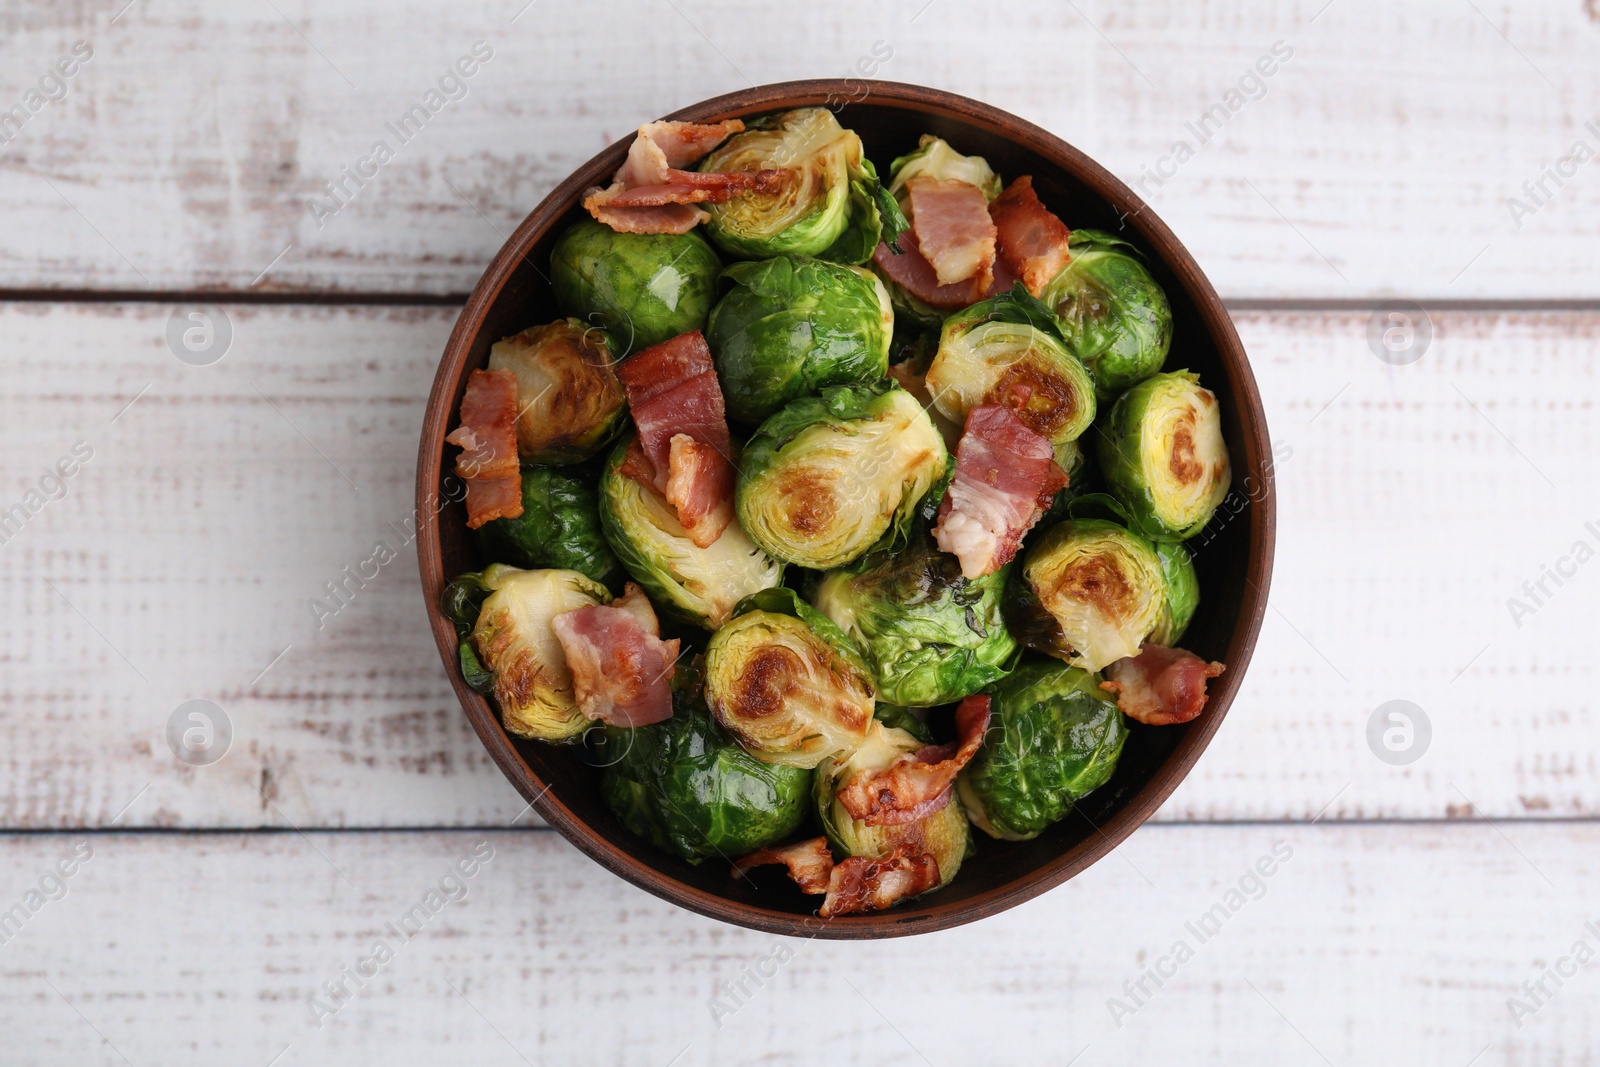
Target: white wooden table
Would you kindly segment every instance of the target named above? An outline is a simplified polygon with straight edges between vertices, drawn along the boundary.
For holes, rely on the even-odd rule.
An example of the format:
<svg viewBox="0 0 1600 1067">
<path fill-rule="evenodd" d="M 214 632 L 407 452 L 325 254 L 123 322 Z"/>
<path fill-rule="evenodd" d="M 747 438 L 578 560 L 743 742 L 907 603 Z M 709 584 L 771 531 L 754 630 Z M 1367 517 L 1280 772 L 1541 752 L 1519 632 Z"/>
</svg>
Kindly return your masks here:
<svg viewBox="0 0 1600 1067">
<path fill-rule="evenodd" d="M 1600 687 L 1596 342 L 1600 340 L 1600 164 L 1559 161 L 1600 150 L 1597 0 L 1257 0 L 1185 4 L 813 0 L 756 14 L 726 0 L 521 1 L 19 0 L 0 12 L 0 110 L 0 203 L 0 513 L 20 505 L 0 547 L 0 1030 L 5 1064 L 872 1064 L 1591 1064 L 1600 1058 L 1600 967 L 1576 962 L 1600 944 Z M 1284 460 L 1272 609 L 1243 692 L 1203 761 L 1153 823 L 1080 879 L 1003 916 L 957 931 L 883 944 L 786 943 L 679 912 L 613 878 L 536 822 L 487 759 L 459 711 L 425 628 L 407 524 L 421 402 L 460 300 L 509 229 L 574 165 L 643 120 L 747 83 L 843 74 L 886 52 L 877 74 L 977 96 L 1048 126 L 1135 184 L 1188 244 L 1236 313 Z M 307 207 L 480 40 L 493 52 L 420 133 L 334 214 Z M 165 741 L 170 716 L 188 700 L 215 701 L 232 721 L 232 749 L 214 766 L 180 764 Z M 1422 302 L 1433 333 L 1416 363 L 1382 363 L 1366 340 L 1375 307 L 1390 297 Z M 1433 739 L 1415 763 L 1391 766 L 1368 748 L 1368 716 L 1393 698 L 1424 708 Z M 204 367 L 179 361 L 165 340 L 171 317 L 214 304 L 233 333 L 225 358 Z M 307 602 L 384 542 L 399 555 L 321 627 Z M 412 937 L 388 930 L 474 850 L 481 860 Z M 350 979 L 380 937 L 395 948 L 372 979 Z M 1204 145 L 1190 129 L 1216 103 L 1228 119 Z M 1187 926 L 1222 904 L 1226 920 L 1203 943 Z M 1277 45 L 1275 72 L 1227 95 Z M 1276 848 L 1273 876 L 1250 874 Z"/>
</svg>

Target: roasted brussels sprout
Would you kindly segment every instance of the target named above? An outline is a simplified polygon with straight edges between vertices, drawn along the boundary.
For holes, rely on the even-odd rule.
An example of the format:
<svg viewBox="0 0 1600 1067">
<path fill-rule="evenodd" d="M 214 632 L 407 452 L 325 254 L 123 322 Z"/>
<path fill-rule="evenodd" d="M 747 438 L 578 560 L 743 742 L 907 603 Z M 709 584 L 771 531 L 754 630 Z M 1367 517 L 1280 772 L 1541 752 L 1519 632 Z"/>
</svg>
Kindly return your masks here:
<svg viewBox="0 0 1600 1067">
<path fill-rule="evenodd" d="M 1108 403 L 1121 391 L 1159 371 L 1169 351 L 1172 335 L 1172 316 L 1168 299 L 1129 242 L 1101 230 L 1076 230 L 1069 241 L 1071 260 L 1042 290 L 1041 299 L 1054 312 L 1070 349 L 1087 367 L 1094 380 L 1101 401 Z"/>
<path fill-rule="evenodd" d="M 968 156 L 955 151 L 944 139 L 924 133 L 919 140 L 919 146 L 915 151 L 895 159 L 890 166 L 888 191 L 898 199 L 906 183 L 914 177 L 925 177 L 940 180 L 960 180 L 976 186 L 982 190 L 988 200 L 993 201 L 1002 191 L 1003 183 L 984 158 L 979 156 Z"/>
<path fill-rule="evenodd" d="M 563 651 L 549 624 L 555 616 L 591 605 L 608 603 L 611 598 L 604 586 L 573 570 L 524 570 L 497 563 L 483 570 L 480 583 L 489 590 L 471 634 L 471 642 L 484 667 L 494 675 L 493 693 L 507 731 L 518 736 L 546 741 L 563 741 L 578 737 L 590 723 L 578 709 Z"/>
<path fill-rule="evenodd" d="M 873 860 L 883 858 L 901 846 L 911 846 L 913 851 L 931 853 L 938 866 L 941 887 L 950 883 L 971 848 L 970 826 L 962 804 L 954 798 L 930 815 L 912 822 L 887 825 L 870 825 L 854 817 L 837 798 L 838 791 L 856 774 L 884 770 L 903 755 L 917 752 L 926 742 L 906 730 L 874 723 L 863 742 L 849 754 L 827 758 L 818 765 L 813 789 L 819 820 L 837 861 L 851 855 Z"/>
<path fill-rule="evenodd" d="M 1060 448 L 1080 437 L 1095 419 L 1096 403 L 1093 381 L 1081 362 L 1067 349 L 1050 313 L 1019 284 L 1013 290 L 977 304 L 948 318 L 942 329 L 938 350 L 928 369 L 925 381 L 936 408 L 946 417 L 962 425 L 969 409 L 980 404 L 1001 404 L 1012 409 L 1027 426 Z"/>
<path fill-rule="evenodd" d="M 724 273 L 726 293 L 711 312 L 705 337 L 713 353 L 729 416 L 752 425 L 761 422 L 793 400 L 832 385 L 877 381 L 885 376 L 894 318 L 886 290 L 876 276 L 860 268 L 813 259 L 786 257 L 731 265 Z"/>
<path fill-rule="evenodd" d="M 558 304 L 564 313 L 607 330 L 619 357 L 703 327 L 716 295 L 716 284 L 722 265 L 714 250 L 699 233 L 671 234 L 623 233 L 587 218 L 568 228 L 552 249 L 550 282 Z"/>
<path fill-rule="evenodd" d="M 1123 394 L 1112 407 L 1099 441 L 1099 459 L 1107 486 L 1129 512 L 1134 526 L 1154 540 L 1183 540 L 1201 531 L 1226 496 L 1231 476 L 1228 453 L 1222 436 L 1220 409 L 1214 394 L 1199 385 L 1198 375 L 1180 370 L 1146 379 Z"/>
<path fill-rule="evenodd" d="M 870 670 L 848 638 L 831 622 L 787 589 L 780 588 L 757 593 L 739 605 L 736 616 L 713 634 L 706 653 L 705 697 L 714 717 L 755 757 L 765 762 L 813 769 L 823 758 L 848 752 L 861 742 L 873 722 L 874 691 Z"/>
<path fill-rule="evenodd" d="M 705 226 L 713 242 L 730 254 L 750 259 L 785 254 L 809 255 L 853 263 L 866 262 L 879 242 L 881 223 L 875 200 L 878 179 L 857 135 L 841 127 L 831 111 L 813 107 L 793 110 L 756 120 L 705 158 L 698 168 L 704 172 L 737 172 L 780 168 L 786 174 L 775 192 L 752 191 L 737 193 L 727 203 L 702 205 L 712 216 Z"/>
<path fill-rule="evenodd" d="M 595 489 L 589 481 L 577 478 L 557 468 L 537 467 L 523 470 L 521 477 L 523 510 L 521 517 L 494 519 L 478 529 L 476 536 L 480 552 L 491 560 L 525 568 L 549 568 L 575 570 L 605 585 L 620 576 L 620 567 L 601 530 Z"/>
<path fill-rule="evenodd" d="M 600 483 L 599 515 L 607 539 L 631 577 L 641 585 L 661 612 L 682 622 L 714 630 L 729 618 L 736 604 L 747 595 L 780 584 L 783 568 L 747 538 L 738 523 L 730 523 L 714 543 L 703 549 L 696 546 L 683 528 L 675 511 L 658 492 L 621 472 L 631 438 L 620 440 L 605 464 Z"/>
<path fill-rule="evenodd" d="M 879 698 L 896 706 L 927 707 L 958 701 L 1004 676 L 1019 648 L 1002 621 L 1001 605 L 1010 566 L 975 580 L 964 579 L 957 561 L 919 538 L 902 551 L 870 553 L 849 567 L 825 573 L 813 596 L 813 604 L 854 640 L 873 670 Z"/>
<path fill-rule="evenodd" d="M 491 346 L 489 370 L 509 370 L 516 376 L 519 411 L 516 427 L 519 456 L 528 463 L 570 463 L 587 459 L 604 447 L 626 422 L 625 394 L 614 368 L 606 332 L 572 317 L 525 330 Z"/>
<path fill-rule="evenodd" d="M 1160 645 L 1173 646 L 1179 641 L 1186 630 L 1199 604 L 1200 594 L 1199 582 L 1189 550 L 1180 543 L 1155 542 L 1153 547 L 1159 560 L 1166 583 L 1166 593 L 1156 627 L 1151 632 L 1147 640 Z"/>
<path fill-rule="evenodd" d="M 1135 655 L 1159 620 L 1166 593 L 1160 560 L 1147 540 L 1109 520 L 1075 518 L 1048 528 L 1028 547 L 1013 580 L 1005 611 L 1013 633 L 1026 644 L 1086 670 L 1097 671 L 1118 659 Z"/>
<path fill-rule="evenodd" d="M 601 783 L 601 798 L 631 831 L 693 864 L 709 857 L 733 858 L 787 838 L 806 820 L 813 776 L 808 770 L 758 761 L 725 734 L 703 710 L 677 694 L 672 718 L 658 724 L 630 729 L 607 726 L 598 749 L 599 762 L 605 766 Z"/>
<path fill-rule="evenodd" d="M 753 540 L 775 558 L 819 570 L 848 564 L 887 537 L 896 538 L 906 530 L 922 499 L 948 473 L 949 455 L 940 433 L 916 399 L 890 381 L 825 389 L 820 396 L 797 399 L 764 423 L 746 447 L 736 493 L 738 521 Z"/>
<path fill-rule="evenodd" d="M 1099 688 L 1100 678 L 1092 673 L 1048 660 L 1025 662 L 1009 677 L 991 688 L 990 723 L 982 748 L 958 778 L 957 792 L 973 824 L 992 837 L 1010 840 L 1030 839 L 1066 815 L 1076 801 L 1110 780 L 1129 730 L 1113 699 Z"/>
</svg>

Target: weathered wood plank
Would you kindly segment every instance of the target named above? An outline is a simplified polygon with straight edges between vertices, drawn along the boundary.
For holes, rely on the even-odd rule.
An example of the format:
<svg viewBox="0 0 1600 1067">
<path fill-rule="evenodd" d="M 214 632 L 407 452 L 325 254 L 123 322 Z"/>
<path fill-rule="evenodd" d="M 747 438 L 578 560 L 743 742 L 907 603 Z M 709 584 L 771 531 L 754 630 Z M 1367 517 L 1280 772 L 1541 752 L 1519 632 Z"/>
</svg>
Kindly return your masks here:
<svg viewBox="0 0 1600 1067">
<path fill-rule="evenodd" d="M 1362 298 L 1397 292 L 1447 297 L 1597 297 L 1600 271 L 1591 250 L 1600 231 L 1600 182 L 1589 164 L 1555 181 L 1543 175 L 1580 141 L 1600 149 L 1593 46 L 1600 18 L 1577 0 L 1511 5 L 1434 0 L 1397 6 L 1372 0 L 1269 0 L 1163 8 L 1025 3 L 982 9 L 926 0 L 864 6 L 836 0 L 766 10 L 724 0 L 569 4 L 492 0 L 217 5 L 181 0 L 130 5 L 30 4 L 4 14 L 5 108 L 18 101 L 81 38 L 95 54 L 0 150 L 0 194 L 9 224 L 0 233 L 0 288 L 102 289 L 279 286 L 321 291 L 465 292 L 514 224 L 561 178 L 603 145 L 653 116 L 750 83 L 859 72 L 946 88 L 992 102 L 1051 128 L 1142 189 L 1228 295 Z M 388 129 L 481 39 L 494 54 L 414 136 L 403 141 Z M 395 153 L 332 217 L 314 218 L 306 203 L 382 141 Z"/>
<path fill-rule="evenodd" d="M 450 309 L 232 307 L 233 350 L 213 367 L 180 364 L 163 340 L 170 309 L 154 305 L 0 306 L 0 346 L 10 355 L 0 431 L 0 513 L 19 501 L 81 439 L 94 455 L 0 550 L 0 589 L 11 608 L 0 628 L 1 827 L 107 826 L 138 795 L 116 826 L 504 825 L 523 805 L 485 757 L 455 703 L 423 623 L 413 552 L 404 542 L 422 400 L 454 314 Z M 1514 620 L 1506 602 L 1596 531 L 1595 349 L 1600 313 L 1437 314 L 1432 345 L 1418 364 L 1392 368 L 1370 354 L 1362 314 L 1257 312 L 1239 315 L 1280 449 L 1280 544 L 1270 614 L 1243 693 L 1205 758 L 1159 816 L 1166 820 L 1312 818 L 1403 817 L 1592 815 L 1600 814 L 1600 736 L 1591 637 L 1597 625 L 1593 567 L 1582 566 L 1533 613 Z M 235 725 L 234 749 L 214 767 L 179 765 L 163 739 L 170 714 L 192 698 L 219 702 Z M 1364 728 L 1373 709 L 1392 698 L 1419 703 L 1433 722 L 1432 748 L 1412 767 L 1390 767 L 1368 751 Z M 307 602 L 384 542 L 400 555 L 320 627 Z"/>
<path fill-rule="evenodd" d="M 669 1064 L 830 1062 L 845 1065 L 999 1063 L 1269 1063 L 1592 1064 L 1599 1017 L 1592 964 L 1557 984 L 1545 975 L 1583 940 L 1594 953 L 1598 831 L 1593 824 L 1516 825 L 1503 840 L 1489 825 L 1148 827 L 1087 873 L 1030 904 L 972 927 L 875 945 L 779 939 L 700 919 L 626 886 L 549 832 L 93 836 L 62 897 L 11 927 L 0 957 L 0 1003 L 10 1064 L 263 1064 L 483 1062 Z M 2 840 L 4 908 L 19 902 L 83 839 L 50 834 Z M 1543 977 L 1551 995 L 1517 1026 L 1507 1002 Z M 350 977 L 382 940 L 392 954 L 357 987 Z M 476 861 L 474 876 L 439 884 L 463 858 Z M 324 984 L 343 981 L 353 994 L 340 1003 Z"/>
</svg>

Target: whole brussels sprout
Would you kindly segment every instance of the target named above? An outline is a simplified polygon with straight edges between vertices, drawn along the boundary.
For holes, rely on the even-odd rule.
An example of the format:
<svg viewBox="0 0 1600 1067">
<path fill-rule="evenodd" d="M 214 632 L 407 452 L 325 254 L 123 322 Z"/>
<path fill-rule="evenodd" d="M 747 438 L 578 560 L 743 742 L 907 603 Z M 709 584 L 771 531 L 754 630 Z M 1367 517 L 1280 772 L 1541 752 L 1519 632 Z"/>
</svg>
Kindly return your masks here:
<svg viewBox="0 0 1600 1067">
<path fill-rule="evenodd" d="M 1198 606 L 1200 598 L 1200 587 L 1190 552 L 1182 543 L 1155 542 L 1153 547 L 1159 560 L 1166 583 L 1166 594 L 1157 624 L 1148 637 L 1150 642 L 1171 647 L 1179 641 L 1186 630 Z"/>
<path fill-rule="evenodd" d="M 565 656 L 550 624 L 555 616 L 592 605 L 609 603 L 611 596 L 604 586 L 573 570 L 526 570 L 495 563 L 482 571 L 481 584 L 489 590 L 470 636 L 472 644 L 484 667 L 493 674 L 493 693 L 507 731 L 521 737 L 553 742 L 575 739 L 590 723 L 578 708 Z"/>
<path fill-rule="evenodd" d="M 1097 671 L 1116 660 L 1135 655 L 1158 622 L 1166 596 L 1166 585 L 1159 559 L 1147 540 L 1111 521 L 1098 519 L 1071 519 L 1050 527 L 1027 548 L 1013 581 L 1005 612 L 1013 631 L 1025 644 L 1086 670 Z"/>
<path fill-rule="evenodd" d="M 915 151 L 895 159 L 891 164 L 888 191 L 898 199 L 906 183 L 915 177 L 925 177 L 937 180 L 958 180 L 977 186 L 991 202 L 999 196 L 1003 187 L 1002 181 L 983 157 L 962 155 L 942 139 L 925 133 L 919 140 L 919 146 Z"/>
<path fill-rule="evenodd" d="M 519 456 L 528 463 L 569 463 L 583 461 L 600 451 L 622 427 L 627 417 L 625 394 L 616 372 L 606 333 L 573 317 L 525 330 L 492 345 L 488 366 L 492 370 L 509 370 L 517 377 L 519 413 L 516 425 Z"/>
<path fill-rule="evenodd" d="M 927 371 L 926 382 L 937 409 L 946 417 L 964 426 L 967 411 L 981 404 L 1001 404 L 1013 410 L 1024 424 L 1060 448 L 1080 437 L 1095 419 L 1096 403 L 1093 381 L 1081 362 L 1068 350 L 1050 313 L 1018 283 L 1011 291 L 978 303 L 949 317 L 942 328 L 938 350 Z"/>
<path fill-rule="evenodd" d="M 1129 242 L 1100 230 L 1076 230 L 1069 240 L 1071 260 L 1041 291 L 1041 300 L 1054 311 L 1068 345 L 1092 374 L 1101 401 L 1109 403 L 1117 393 L 1159 371 L 1169 351 L 1173 330 L 1171 308 L 1166 296 Z"/>
<path fill-rule="evenodd" d="M 842 128 L 831 111 L 812 106 L 769 116 L 750 123 L 746 130 L 733 136 L 702 160 L 700 171 L 717 173 L 780 169 L 787 173 L 775 192 L 748 191 L 735 194 L 727 203 L 702 205 L 712 216 L 705 226 L 713 242 L 735 257 L 760 258 L 783 254 L 808 255 L 852 263 L 866 262 L 879 242 L 881 222 L 875 200 L 879 180 L 856 133 Z"/>
<path fill-rule="evenodd" d="M 788 589 L 778 588 L 753 595 L 740 605 L 734 618 L 715 632 L 706 650 L 705 695 L 712 714 L 752 755 L 765 762 L 812 769 L 826 757 L 850 751 L 862 741 L 873 722 L 874 693 L 870 670 L 844 633 Z"/>
<path fill-rule="evenodd" d="M 701 708 L 675 693 L 673 716 L 659 724 L 634 728 L 606 727 L 598 756 L 604 766 L 600 793 L 608 808 L 634 833 L 693 864 L 709 857 L 733 858 L 778 842 L 792 834 L 807 818 L 812 782 L 809 770 L 760 762 L 729 738 Z"/>
<path fill-rule="evenodd" d="M 907 707 L 929 707 L 956 701 L 1005 676 L 1020 647 L 1003 624 L 1001 606 L 1011 566 L 972 581 L 963 577 L 957 560 L 919 539 L 901 551 L 871 553 L 850 567 L 825 573 L 812 597 L 814 605 L 853 639 L 872 668 L 880 700 Z"/>
<path fill-rule="evenodd" d="M 1198 375 L 1182 370 L 1149 377 L 1123 394 L 1112 407 L 1099 441 L 1099 459 L 1107 487 L 1128 510 L 1133 524 L 1150 539 L 1168 541 L 1185 540 L 1202 530 L 1226 496 L 1231 476 L 1229 458 L 1222 435 L 1220 409 L 1214 394 L 1199 385 Z"/>
<path fill-rule="evenodd" d="M 575 570 L 605 585 L 620 576 L 620 566 L 601 530 L 596 491 L 588 481 L 573 477 L 557 468 L 537 467 L 522 471 L 522 516 L 491 520 L 475 532 L 480 553 L 491 560 L 526 568 L 547 568 Z"/>
<path fill-rule="evenodd" d="M 924 496 L 945 477 L 951 463 L 944 441 L 925 411 L 909 393 L 887 380 L 868 385 L 838 386 L 824 390 L 821 396 L 798 399 L 765 422 L 747 444 L 736 492 L 737 519 L 753 540 L 776 559 L 819 570 L 848 564 L 888 537 L 897 538 L 906 531 Z"/>
<path fill-rule="evenodd" d="M 838 791 L 858 773 L 870 773 L 885 769 L 899 757 L 918 751 L 926 743 L 906 730 L 874 722 L 865 739 L 852 753 L 825 759 L 817 766 L 813 792 L 820 822 L 836 860 L 851 857 L 881 859 L 902 845 L 934 855 L 940 877 L 940 889 L 951 882 L 972 847 L 969 822 L 962 804 L 952 797 L 950 801 L 923 819 L 895 825 L 870 825 L 854 818 L 837 797 Z"/>
<path fill-rule="evenodd" d="M 858 267 L 788 256 L 730 266 L 723 274 L 727 292 L 711 311 L 706 333 L 729 415 L 742 422 L 758 424 L 791 401 L 831 385 L 876 381 L 886 375 L 894 318 L 886 290 L 876 276 Z"/>
<path fill-rule="evenodd" d="M 717 279 L 723 264 L 701 234 L 639 234 L 618 232 L 592 219 L 583 219 L 566 230 L 552 249 L 550 281 L 558 305 L 566 314 L 606 329 L 615 343 L 619 357 L 703 327 L 715 298 Z"/>
<path fill-rule="evenodd" d="M 784 568 L 754 544 L 737 523 L 730 523 L 716 541 L 706 549 L 696 546 L 683 528 L 673 507 L 656 491 L 621 472 L 631 439 L 620 440 L 603 467 L 599 492 L 599 513 L 603 532 L 625 568 L 663 614 L 691 625 L 714 629 L 727 620 L 741 599 L 758 591 L 779 585 Z"/>
<path fill-rule="evenodd" d="M 982 748 L 957 779 L 957 792 L 973 824 L 994 838 L 1026 841 L 1067 815 L 1075 802 L 1111 779 L 1129 730 L 1115 702 L 1099 688 L 1100 676 L 1048 660 L 1027 662 L 991 689 L 991 720 Z"/>
</svg>

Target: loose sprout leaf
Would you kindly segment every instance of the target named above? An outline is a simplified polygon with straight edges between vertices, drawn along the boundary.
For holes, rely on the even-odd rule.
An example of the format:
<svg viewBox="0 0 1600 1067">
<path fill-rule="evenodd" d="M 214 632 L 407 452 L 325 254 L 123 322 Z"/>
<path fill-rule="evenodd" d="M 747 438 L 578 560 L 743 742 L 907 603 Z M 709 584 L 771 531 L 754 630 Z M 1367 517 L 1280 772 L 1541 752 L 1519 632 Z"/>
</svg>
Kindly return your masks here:
<svg viewBox="0 0 1600 1067">
<path fill-rule="evenodd" d="M 903 250 L 898 243 L 898 238 L 910 228 L 910 224 L 900 207 L 897 200 L 881 183 L 874 189 L 874 196 L 882 222 L 882 240 L 895 254 L 902 254 Z"/>
<path fill-rule="evenodd" d="M 491 591 L 483 582 L 481 572 L 470 572 L 460 575 L 447 584 L 441 596 L 441 610 L 453 623 L 459 636 L 466 637 L 476 623 L 484 601 Z"/>
<path fill-rule="evenodd" d="M 471 688 L 482 694 L 493 693 L 495 677 L 493 673 L 482 666 L 468 638 L 462 637 L 458 647 L 458 656 L 464 680 Z"/>
</svg>

